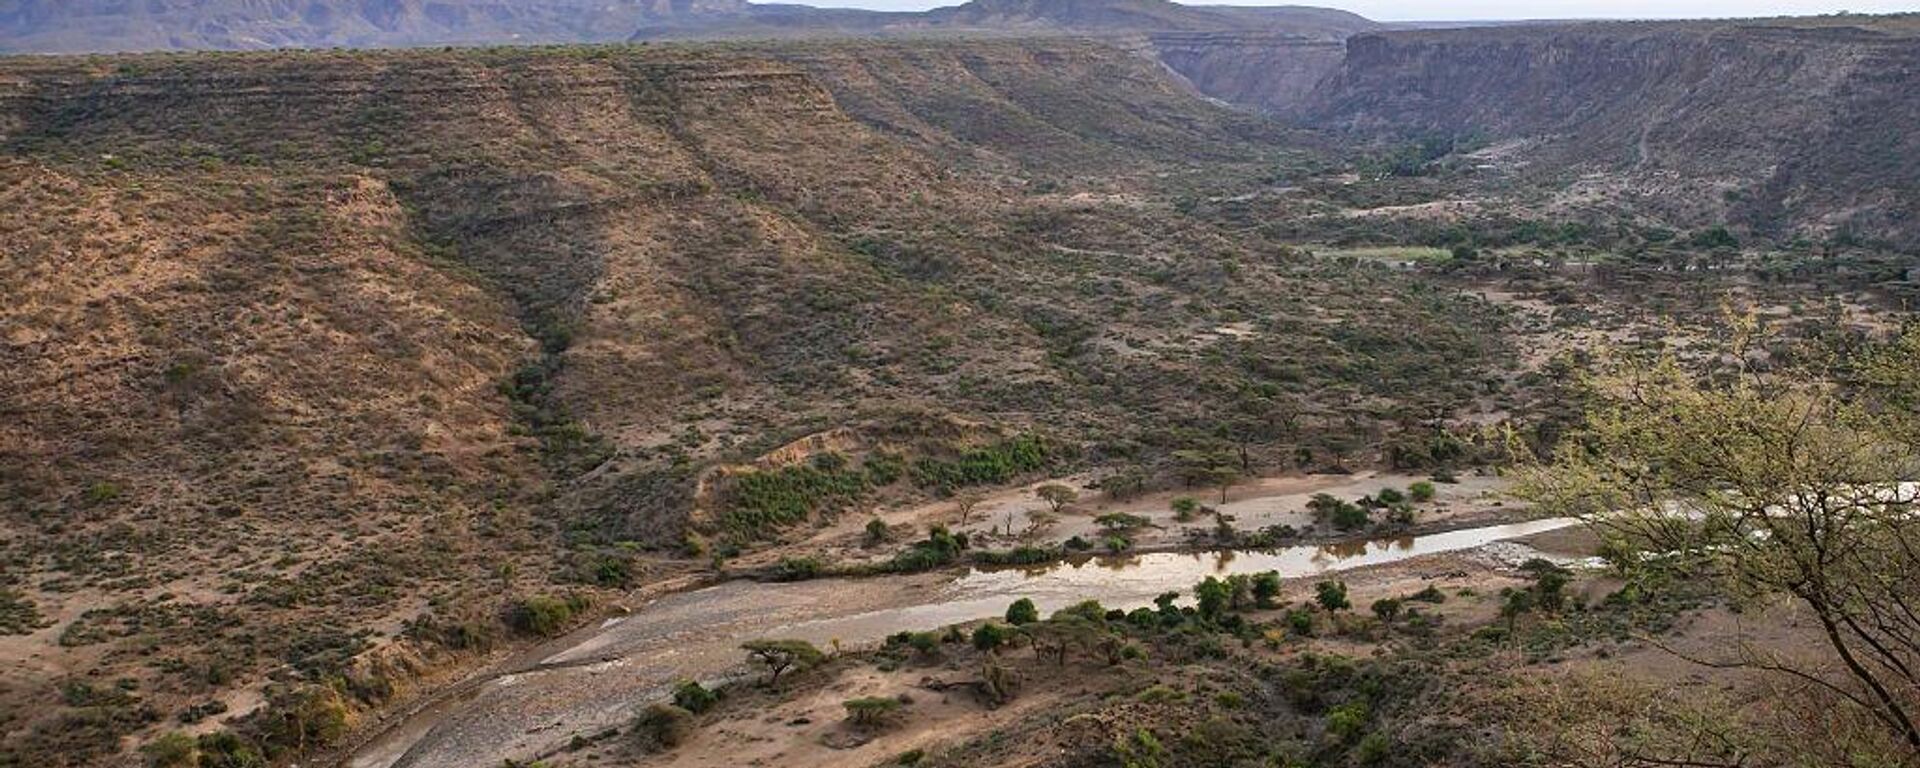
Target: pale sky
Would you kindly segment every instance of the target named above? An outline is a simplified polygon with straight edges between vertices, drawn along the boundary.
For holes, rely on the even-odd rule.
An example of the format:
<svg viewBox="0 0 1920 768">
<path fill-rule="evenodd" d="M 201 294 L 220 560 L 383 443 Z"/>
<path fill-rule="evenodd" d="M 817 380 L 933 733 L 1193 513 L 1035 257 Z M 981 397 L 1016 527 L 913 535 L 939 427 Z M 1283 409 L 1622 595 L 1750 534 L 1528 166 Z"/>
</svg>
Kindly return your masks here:
<svg viewBox="0 0 1920 768">
<path fill-rule="evenodd" d="M 1704 18 L 1826 14 L 1835 12 L 1884 13 L 1920 11 L 1920 0 L 1399 0 L 1292 0 L 1293 4 L 1318 5 L 1344 9 L 1379 21 L 1532 19 L 1567 18 Z M 827 7 L 849 7 L 882 10 L 917 10 L 959 4 L 960 0 L 783 0 Z M 1194 0 L 1190 4 L 1274 5 L 1287 3 L 1256 0 Z"/>
</svg>

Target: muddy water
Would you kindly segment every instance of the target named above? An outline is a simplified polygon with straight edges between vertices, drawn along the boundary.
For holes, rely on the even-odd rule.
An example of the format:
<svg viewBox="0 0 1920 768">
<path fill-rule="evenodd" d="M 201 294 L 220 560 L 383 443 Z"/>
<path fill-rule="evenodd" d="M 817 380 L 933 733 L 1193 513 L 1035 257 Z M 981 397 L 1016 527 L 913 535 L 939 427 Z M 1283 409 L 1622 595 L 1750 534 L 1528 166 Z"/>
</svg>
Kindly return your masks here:
<svg viewBox="0 0 1920 768">
<path fill-rule="evenodd" d="M 1320 546 L 1194 554 L 1167 553 L 1095 558 L 1034 568 L 976 569 L 958 577 L 933 575 L 862 581 L 824 580 L 791 584 L 729 583 L 663 598 L 604 626 L 526 672 L 504 676 L 405 721 L 359 752 L 347 763 L 354 768 L 445 768 L 499 764 L 506 758 L 525 760 L 579 735 L 622 724 L 637 703 L 662 696 L 668 686 L 683 678 L 713 679 L 735 672 L 743 660 L 737 644 L 755 637 L 786 637 L 853 646 L 875 642 L 902 629 L 924 629 L 1000 615 L 1011 600 L 1031 597 L 1044 613 L 1090 598 L 1123 610 L 1145 605 L 1162 592 L 1188 589 L 1206 576 L 1277 571 L 1284 577 L 1301 578 L 1471 548 L 1567 527 L 1572 520 L 1548 519 L 1389 539 Z"/>
</svg>

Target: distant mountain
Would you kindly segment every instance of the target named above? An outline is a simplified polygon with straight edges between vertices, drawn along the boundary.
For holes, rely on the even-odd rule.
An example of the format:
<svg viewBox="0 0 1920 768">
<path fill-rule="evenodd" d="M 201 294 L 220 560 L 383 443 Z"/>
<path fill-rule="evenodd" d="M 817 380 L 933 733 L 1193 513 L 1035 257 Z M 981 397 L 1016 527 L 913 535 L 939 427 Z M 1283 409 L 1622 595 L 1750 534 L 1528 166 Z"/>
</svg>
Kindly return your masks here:
<svg viewBox="0 0 1920 768">
<path fill-rule="evenodd" d="M 739 0 L 140 0 L 0 0 L 0 53 L 41 53 L 311 47 L 385 47 L 621 41 L 625 40 L 968 33 L 1144 34 L 1166 32 L 1262 31 L 1332 41 L 1381 26 L 1345 11 L 1299 6 L 1257 7 L 1189 6 L 1162 0 L 982 0 L 926 12 L 890 13 L 780 4 L 752 4 Z"/>
</svg>

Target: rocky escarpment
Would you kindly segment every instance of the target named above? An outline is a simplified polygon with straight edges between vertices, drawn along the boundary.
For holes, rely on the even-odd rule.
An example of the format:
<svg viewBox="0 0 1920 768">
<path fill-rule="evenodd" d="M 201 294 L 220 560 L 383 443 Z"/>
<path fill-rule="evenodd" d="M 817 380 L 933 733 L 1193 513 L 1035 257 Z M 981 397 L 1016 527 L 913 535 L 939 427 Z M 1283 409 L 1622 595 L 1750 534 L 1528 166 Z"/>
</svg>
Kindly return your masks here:
<svg viewBox="0 0 1920 768">
<path fill-rule="evenodd" d="M 1912 17 L 1787 22 L 1598 24 L 1363 34 L 1348 40 L 1346 60 L 1296 110 L 1313 125 L 1370 135 L 1405 136 L 1425 134 L 1540 140 L 1529 160 L 1544 174 L 1582 169 L 1629 173 L 1631 178 L 1662 183 L 1675 194 L 1707 197 L 1707 211 L 1769 234 L 1844 232 L 1920 244 L 1920 131 L 1920 41 Z"/>
<path fill-rule="evenodd" d="M 1347 52 L 1340 39 L 1304 37 L 1285 33 L 1257 32 L 1170 32 L 1151 35 L 1147 44 L 1153 55 L 1203 94 L 1237 106 L 1287 116 L 1303 104 L 1317 86 L 1339 68 Z"/>
</svg>

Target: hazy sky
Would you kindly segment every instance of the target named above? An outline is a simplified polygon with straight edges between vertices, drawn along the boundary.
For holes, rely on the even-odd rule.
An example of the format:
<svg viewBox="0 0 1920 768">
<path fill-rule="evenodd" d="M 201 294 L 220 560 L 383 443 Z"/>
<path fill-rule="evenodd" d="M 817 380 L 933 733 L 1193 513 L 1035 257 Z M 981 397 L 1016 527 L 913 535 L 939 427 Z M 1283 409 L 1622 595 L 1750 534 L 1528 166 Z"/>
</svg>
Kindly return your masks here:
<svg viewBox="0 0 1920 768">
<path fill-rule="evenodd" d="M 1320 5 L 1344 9 L 1381 21 L 1573 18 L 1662 18 L 1737 17 L 1822 14 L 1843 11 L 1880 13 L 1920 11 L 1920 0 L 1397 0 L 1291 0 L 1295 4 Z M 812 5 L 890 10 L 921 10 L 932 7 L 957 4 L 962 0 L 796 0 Z M 1285 5 L 1283 0 L 1191 0 L 1190 4 Z"/>
</svg>

